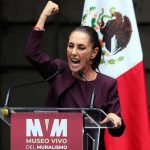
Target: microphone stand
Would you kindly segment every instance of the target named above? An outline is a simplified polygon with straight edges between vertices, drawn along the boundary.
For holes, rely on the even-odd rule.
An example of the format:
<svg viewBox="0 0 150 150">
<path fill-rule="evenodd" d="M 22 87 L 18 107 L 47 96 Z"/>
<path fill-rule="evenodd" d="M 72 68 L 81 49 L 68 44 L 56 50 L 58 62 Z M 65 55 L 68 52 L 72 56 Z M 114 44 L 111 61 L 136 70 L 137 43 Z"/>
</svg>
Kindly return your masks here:
<svg viewBox="0 0 150 150">
<path fill-rule="evenodd" d="M 94 107 L 95 93 L 95 86 L 88 81 L 85 76 L 83 71 L 81 70 L 79 70 L 78 73 L 80 77 L 84 78 L 86 82 L 92 86 L 93 86 L 92 97 L 91 95 L 91 100 L 89 108 L 91 109 L 95 108 Z"/>
<path fill-rule="evenodd" d="M 13 86 L 10 88 L 9 89 L 7 93 L 5 102 L 4 107 L 6 108 L 8 105 L 9 100 L 10 96 L 10 94 L 11 90 L 19 87 L 27 86 L 43 83 L 41 82 L 46 82 L 53 78 L 54 77 L 61 72 L 62 72 L 63 69 L 59 69 L 59 67 L 56 72 L 54 74 L 47 78 L 47 79 L 34 82 L 27 83 L 14 86 Z"/>
</svg>

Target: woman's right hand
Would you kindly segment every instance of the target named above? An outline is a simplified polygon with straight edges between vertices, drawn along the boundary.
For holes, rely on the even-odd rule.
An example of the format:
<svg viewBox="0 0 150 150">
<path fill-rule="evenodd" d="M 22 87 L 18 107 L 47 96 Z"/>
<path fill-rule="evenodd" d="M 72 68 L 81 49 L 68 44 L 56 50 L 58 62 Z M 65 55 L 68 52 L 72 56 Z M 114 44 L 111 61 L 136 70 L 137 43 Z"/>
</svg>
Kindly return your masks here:
<svg viewBox="0 0 150 150">
<path fill-rule="evenodd" d="M 51 16 L 55 14 L 59 11 L 59 6 L 55 3 L 51 1 L 48 1 L 44 9 L 42 10 L 44 11 L 40 14 L 46 17 Z"/>
<path fill-rule="evenodd" d="M 44 27 L 47 17 L 51 16 L 55 14 L 59 11 L 59 6 L 55 3 L 51 1 L 48 1 L 40 16 L 38 21 L 36 25 L 35 26 L 35 30 L 36 28 L 40 29 L 44 29 Z"/>
</svg>

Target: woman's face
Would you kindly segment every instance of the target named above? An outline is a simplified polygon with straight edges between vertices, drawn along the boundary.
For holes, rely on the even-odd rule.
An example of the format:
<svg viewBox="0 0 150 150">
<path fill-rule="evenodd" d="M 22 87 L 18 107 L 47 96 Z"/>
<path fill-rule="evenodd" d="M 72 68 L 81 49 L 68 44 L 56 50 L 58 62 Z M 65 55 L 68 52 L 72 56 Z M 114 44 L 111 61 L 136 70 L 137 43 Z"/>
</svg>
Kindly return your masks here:
<svg viewBox="0 0 150 150">
<path fill-rule="evenodd" d="M 90 60 L 94 58 L 96 56 L 97 52 L 97 50 L 93 50 L 92 46 L 92 42 L 91 44 L 88 34 L 85 33 L 80 31 L 75 31 L 73 32 L 72 32 L 69 38 L 69 40 L 67 48 L 67 53 L 68 61 L 70 68 L 72 72 L 79 72 L 77 71 L 81 70 L 85 72 L 92 70 L 91 67 Z"/>
</svg>

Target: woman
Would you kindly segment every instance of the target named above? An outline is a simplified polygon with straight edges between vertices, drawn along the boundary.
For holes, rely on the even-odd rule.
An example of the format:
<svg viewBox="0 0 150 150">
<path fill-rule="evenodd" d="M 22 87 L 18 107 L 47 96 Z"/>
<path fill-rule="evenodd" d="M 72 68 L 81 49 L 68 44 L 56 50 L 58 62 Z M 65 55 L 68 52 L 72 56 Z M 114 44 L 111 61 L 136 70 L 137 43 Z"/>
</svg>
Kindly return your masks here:
<svg viewBox="0 0 150 150">
<path fill-rule="evenodd" d="M 58 59 L 53 59 L 48 56 L 40 51 L 40 45 L 44 32 L 44 27 L 47 17 L 51 16 L 59 11 L 58 5 L 50 1 L 49 0 L 40 16 L 38 21 L 30 35 L 27 46 L 26 51 L 26 58 L 35 66 L 45 79 L 54 74 L 59 70 L 61 70 L 56 76 L 49 81 L 52 86 L 50 93 L 49 98 L 47 105 L 49 107 L 75 107 L 84 108 L 89 107 L 91 100 L 91 95 L 94 87 L 95 88 L 95 92 L 94 107 L 103 109 L 108 115 L 108 118 L 105 119 L 105 122 L 109 117 L 114 123 L 114 129 L 109 130 L 110 134 L 115 136 L 119 136 L 123 133 L 124 129 L 124 125 L 121 118 L 120 109 L 119 99 L 117 91 L 117 84 L 116 80 L 112 78 L 102 74 L 95 71 L 98 67 L 101 57 L 101 48 L 99 42 L 98 36 L 94 29 L 86 26 L 78 27 L 71 32 L 67 48 L 67 53 L 68 63 Z M 104 150 L 105 148 L 103 140 L 104 130 L 101 134 L 100 149 Z"/>
</svg>

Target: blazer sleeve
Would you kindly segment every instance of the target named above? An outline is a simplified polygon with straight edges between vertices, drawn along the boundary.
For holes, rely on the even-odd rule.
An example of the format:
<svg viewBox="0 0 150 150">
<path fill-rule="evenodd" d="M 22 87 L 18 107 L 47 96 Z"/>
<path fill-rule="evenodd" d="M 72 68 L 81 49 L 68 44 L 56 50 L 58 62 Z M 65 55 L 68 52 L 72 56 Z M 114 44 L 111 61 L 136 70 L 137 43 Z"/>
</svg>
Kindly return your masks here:
<svg viewBox="0 0 150 150">
<path fill-rule="evenodd" d="M 41 46 L 42 38 L 43 40 L 44 31 L 40 31 L 32 30 L 29 37 L 25 51 L 25 55 L 27 60 L 34 66 L 45 79 L 52 75 L 53 74 L 55 73 L 58 68 L 58 67 L 62 67 L 59 65 L 61 65 L 60 60 L 56 59 L 54 59 L 48 55 L 44 53 L 40 50 Z"/>
</svg>

